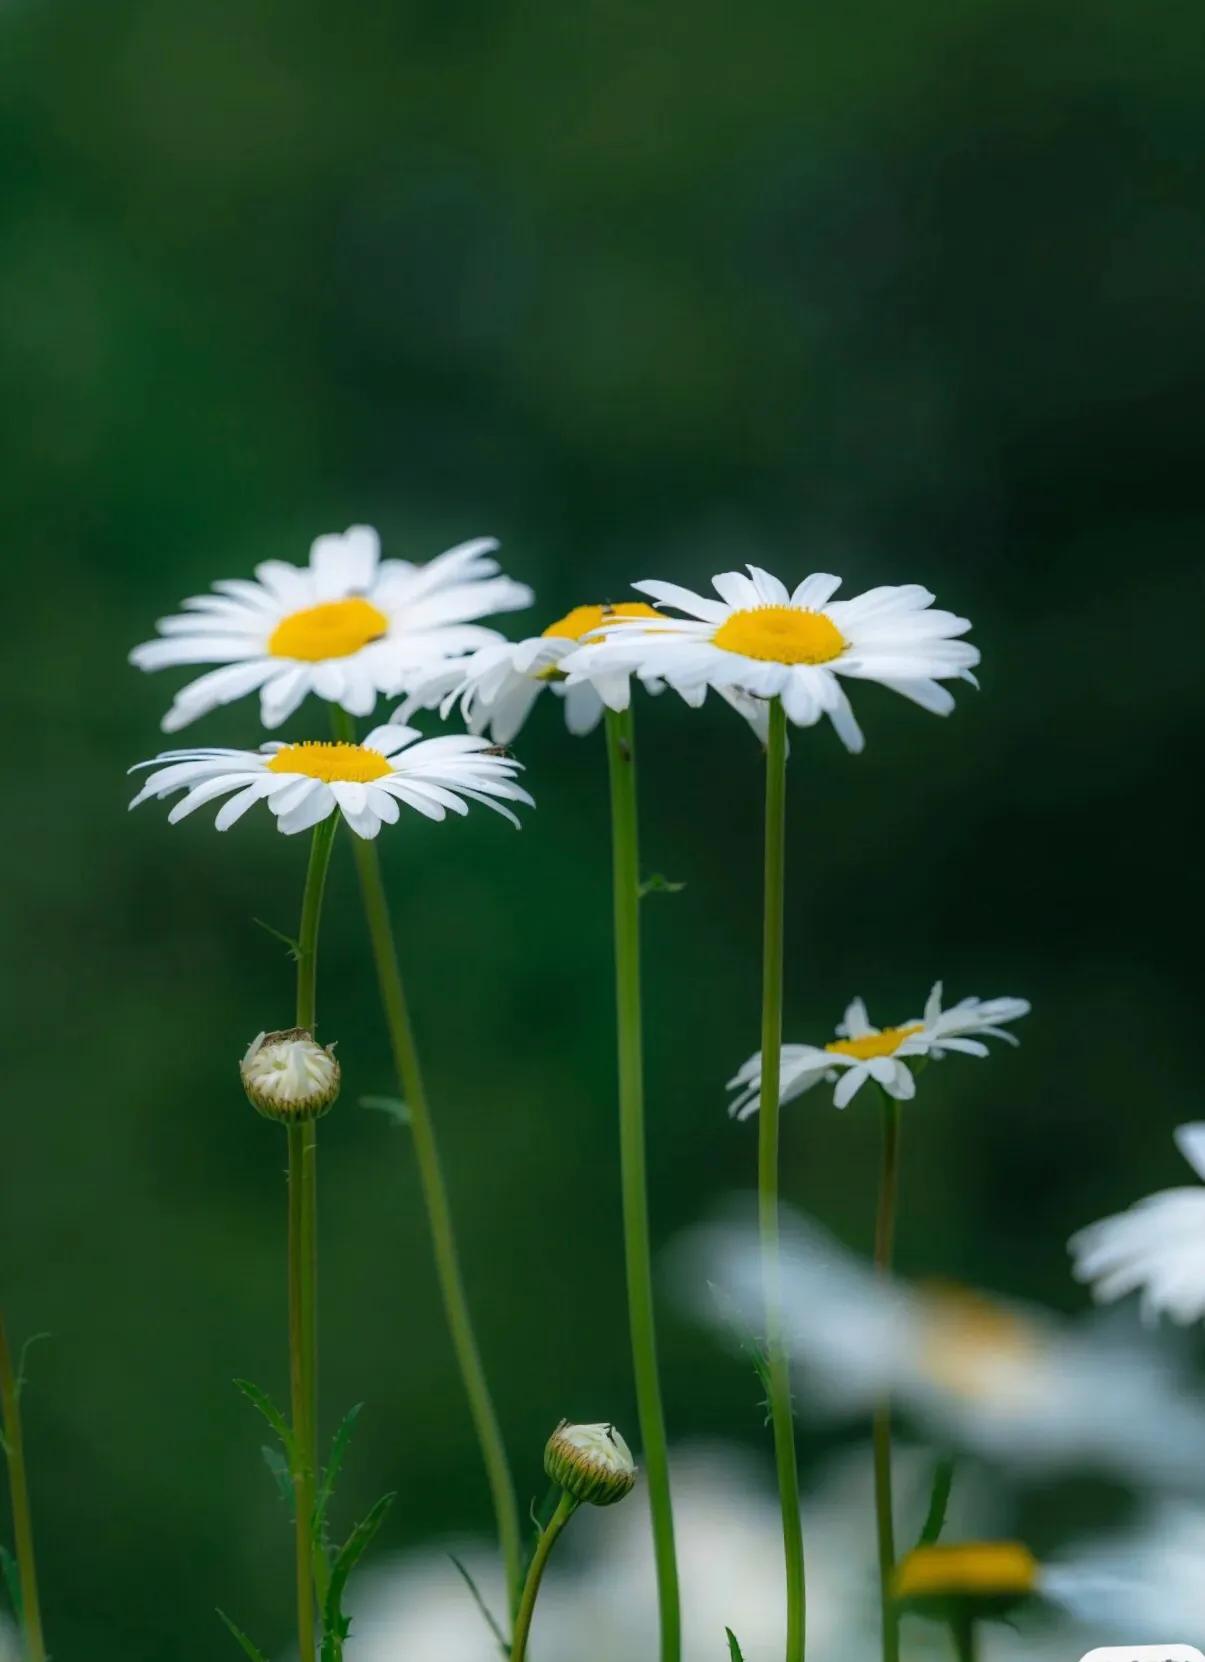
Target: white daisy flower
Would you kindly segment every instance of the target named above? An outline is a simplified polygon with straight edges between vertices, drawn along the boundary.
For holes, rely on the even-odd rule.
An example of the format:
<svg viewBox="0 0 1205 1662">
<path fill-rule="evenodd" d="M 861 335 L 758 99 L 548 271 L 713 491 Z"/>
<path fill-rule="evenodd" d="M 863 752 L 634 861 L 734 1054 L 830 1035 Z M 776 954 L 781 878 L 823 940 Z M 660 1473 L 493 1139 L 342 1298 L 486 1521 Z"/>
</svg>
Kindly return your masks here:
<svg viewBox="0 0 1205 1662">
<path fill-rule="evenodd" d="M 1077 1280 L 1091 1284 L 1098 1302 L 1112 1302 L 1140 1289 L 1143 1319 L 1154 1320 L 1164 1311 L 1175 1322 L 1188 1325 L 1205 1317 L 1205 1186 L 1166 1189 L 1143 1199 L 1124 1212 L 1100 1221 L 1074 1234 L 1069 1244 Z M 1205 1122 L 1181 1125 L 1174 1133 L 1177 1146 L 1198 1177 L 1205 1180 Z"/>
<path fill-rule="evenodd" d="M 387 725 L 377 727 L 360 743 L 333 742 L 267 743 L 257 751 L 208 748 L 167 752 L 140 766 L 155 768 L 129 806 L 182 791 L 187 792 L 169 813 L 169 823 L 176 823 L 197 808 L 222 796 L 229 797 L 216 816 L 216 828 L 224 832 L 258 801 L 265 801 L 283 834 L 302 833 L 338 810 L 356 835 L 374 839 L 383 823 L 396 823 L 401 802 L 432 820 L 444 820 L 448 811 L 466 815 L 469 801 L 480 802 L 519 824 L 505 800 L 532 805 L 532 798 L 513 780 L 521 764 L 492 750 L 482 737 L 451 735 L 413 742 L 420 737 L 415 729 Z"/>
<path fill-rule="evenodd" d="M 944 1446 L 963 1446 L 1004 1465 L 1035 1470 L 1098 1468 L 1174 1487 L 1193 1482 L 1205 1467 L 1205 1409 L 1165 1352 L 1128 1323 L 1069 1322 L 1044 1311 L 947 1284 L 913 1284 L 883 1277 L 811 1224 L 798 1219 L 783 1235 L 783 1336 L 815 1408 L 839 1416 L 867 1416 L 887 1396 Z M 676 1255 L 680 1293 L 702 1318 L 741 1337 L 760 1330 L 763 1302 L 761 1259 L 755 1229 L 727 1224 L 691 1231 Z"/>
<path fill-rule="evenodd" d="M 482 617 L 527 606 L 534 597 L 527 587 L 498 574 L 494 538 L 477 539 L 452 548 L 424 565 L 379 558 L 379 534 L 369 526 L 352 526 L 346 533 L 321 536 L 312 544 L 308 569 L 271 559 L 256 566 L 256 582 L 238 579 L 215 582 L 212 593 L 184 600 L 182 614 L 158 621 L 160 638 L 134 648 L 129 661 L 146 671 L 177 665 L 220 665 L 180 690 L 162 723 L 164 731 L 175 732 L 217 707 L 259 689 L 263 726 L 278 728 L 311 692 L 359 717 L 372 713 L 378 694 L 399 694 L 408 672 L 499 639 L 498 633 L 473 622 Z"/>
<path fill-rule="evenodd" d="M 637 602 L 613 606 L 580 605 L 547 627 L 542 634 L 515 642 L 495 640 L 470 655 L 427 667 L 408 678 L 407 697 L 397 714 L 405 722 L 416 710 L 438 708 L 445 719 L 458 701 L 465 723 L 473 733 L 488 732 L 499 745 L 513 741 L 543 690 L 550 689 L 563 699 L 567 727 L 572 734 L 585 735 L 595 729 L 604 711 L 603 687 L 588 673 L 569 686 L 560 667 L 567 655 L 578 655 L 583 636 L 613 618 L 657 618 L 653 607 Z M 629 676 L 627 670 L 612 670 L 601 677 L 606 686 L 606 701 L 616 708 L 627 707 Z M 588 661 L 600 651 L 597 643 L 581 654 Z"/>
<path fill-rule="evenodd" d="M 842 1109 L 868 1080 L 873 1080 L 896 1100 L 910 1100 L 916 1093 L 915 1075 L 907 1063 L 909 1058 L 943 1059 L 949 1051 L 983 1057 L 989 1052 L 979 1035 L 1003 1039 L 1014 1046 L 1019 1041 L 1001 1025 L 1026 1015 L 1032 1006 L 1024 999 L 1007 997 L 983 1000 L 969 996 L 945 1011 L 941 1010 L 942 982 L 932 987 L 922 1016 L 883 1030 L 871 1025 L 863 999 L 853 999 L 836 1031 L 838 1037 L 823 1047 L 787 1044 L 781 1050 L 780 1103 L 791 1101 L 821 1081 L 836 1083 L 833 1105 Z M 744 1120 L 758 1109 L 761 1084 L 761 1054 L 752 1055 L 728 1084 L 739 1093 L 730 1105 L 731 1115 Z"/>
<path fill-rule="evenodd" d="M 976 648 L 956 638 L 972 627 L 968 620 L 931 607 L 935 596 L 919 585 L 881 586 L 846 602 L 831 600 L 842 580 L 825 572 L 810 575 L 789 592 L 777 577 L 751 565 L 748 576 L 732 571 L 712 578 L 719 600 L 703 597 L 677 584 L 649 580 L 633 585 L 660 605 L 669 605 L 688 615 L 682 618 L 659 618 L 655 628 L 618 620 L 606 626 L 605 650 L 593 672 L 614 667 L 661 678 L 694 704 L 701 704 L 708 688 L 737 689 L 764 699 L 780 697 L 790 722 L 809 727 L 827 714 L 848 750 L 861 751 L 864 741 L 839 677 L 877 681 L 933 712 L 946 715 L 955 705 L 951 693 L 939 683 L 953 678 L 974 682 L 971 670 L 981 656 Z M 570 685 L 584 671 L 569 667 Z"/>
<path fill-rule="evenodd" d="M 550 689 L 563 700 L 567 729 L 576 736 L 588 735 L 599 724 L 605 707 L 625 710 L 630 700 L 630 672 L 624 669 L 595 668 L 603 642 L 584 638 L 613 619 L 656 619 L 659 615 L 652 606 L 638 602 L 613 605 L 578 605 L 539 634 L 516 642 L 496 641 L 467 656 L 429 667 L 408 678 L 408 696 L 397 712 L 397 720 L 408 721 L 416 710 L 438 708 L 445 720 L 457 701 L 470 732 L 488 732 L 496 743 L 507 744 L 516 736 L 543 690 Z M 723 689 L 723 696 L 750 724 L 765 743 L 767 725 L 765 703 L 737 689 Z M 663 682 L 637 672 L 647 692 L 660 693 Z"/>
</svg>

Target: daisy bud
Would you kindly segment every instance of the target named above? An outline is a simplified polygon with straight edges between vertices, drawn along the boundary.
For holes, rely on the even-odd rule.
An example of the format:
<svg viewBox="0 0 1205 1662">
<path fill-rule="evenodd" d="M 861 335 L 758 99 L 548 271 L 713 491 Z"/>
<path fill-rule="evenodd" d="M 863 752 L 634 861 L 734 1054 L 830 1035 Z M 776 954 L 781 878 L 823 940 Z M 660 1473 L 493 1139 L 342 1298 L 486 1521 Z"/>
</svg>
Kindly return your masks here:
<svg viewBox="0 0 1205 1662">
<path fill-rule="evenodd" d="M 242 1083 L 249 1101 L 262 1116 L 285 1123 L 297 1123 L 322 1117 L 339 1095 L 341 1070 L 331 1047 L 321 1047 L 307 1030 L 296 1028 L 259 1034 L 240 1063 Z"/>
<path fill-rule="evenodd" d="M 635 1463 L 626 1442 L 611 1424 L 573 1424 L 562 1420 L 546 1445 L 544 1464 L 547 1475 L 577 1501 L 606 1506 L 623 1499 L 634 1487 L 636 1472 Z"/>
<path fill-rule="evenodd" d="M 917 1612 L 955 1621 L 1007 1615 L 1016 1604 L 1038 1592 L 1041 1578 L 1040 1567 L 1027 1546 L 1010 1541 L 922 1545 L 905 1556 L 896 1567 L 893 1591 L 898 1603 Z"/>
</svg>

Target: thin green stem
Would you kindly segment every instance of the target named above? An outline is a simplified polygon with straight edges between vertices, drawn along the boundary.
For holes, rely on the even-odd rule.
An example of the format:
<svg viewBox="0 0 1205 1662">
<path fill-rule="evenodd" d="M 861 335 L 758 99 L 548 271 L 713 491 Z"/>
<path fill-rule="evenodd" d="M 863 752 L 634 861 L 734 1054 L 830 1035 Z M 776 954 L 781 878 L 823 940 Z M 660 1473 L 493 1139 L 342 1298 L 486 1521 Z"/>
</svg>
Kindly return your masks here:
<svg viewBox="0 0 1205 1662">
<path fill-rule="evenodd" d="M 766 771 L 762 1050 L 762 1066 L 759 1111 L 758 1198 L 770 1407 L 782 1517 L 787 1603 L 786 1662 L 801 1662 L 805 1650 L 806 1604 L 803 1545 L 789 1367 L 781 1329 L 781 1264 L 779 1234 L 779 1138 L 783 976 L 783 929 L 785 880 L 786 717 L 779 698 L 770 702 Z"/>
<path fill-rule="evenodd" d="M 951 1619 L 951 1631 L 953 1638 L 957 1662 L 977 1662 L 978 1650 L 976 1624 L 973 1616 L 968 1613 L 961 1613 Z"/>
<path fill-rule="evenodd" d="M 873 1419 L 874 1482 L 881 1598 L 882 1648 L 883 1662 L 899 1662 L 899 1620 L 891 1589 L 895 1560 L 892 1471 L 892 1433 L 890 1401 L 885 1397 L 876 1407 Z M 881 1169 L 875 1235 L 874 1258 L 877 1273 L 885 1278 L 891 1272 L 898 1200 L 901 1117 L 899 1103 L 883 1091 L 883 1128 Z"/>
<path fill-rule="evenodd" d="M 374 958 L 385 1019 L 402 1096 L 407 1104 L 422 1192 L 427 1213 L 439 1285 L 454 1348 L 491 1491 L 512 1613 L 517 1607 L 522 1584 L 522 1542 L 516 1496 L 500 1428 L 471 1320 L 438 1147 L 403 985 L 376 843 L 357 837 L 353 841 L 364 910 Z M 335 732 L 341 738 L 354 738 L 354 723 L 340 711 L 335 714 Z"/>
<path fill-rule="evenodd" d="M 312 1662 L 316 1645 L 314 1508 L 317 1476 L 317 1325 L 316 1122 L 312 1120 L 288 1126 L 288 1263 L 290 1382 L 295 1459 L 294 1463 L 295 1539 L 299 1656 L 302 1662 Z M 318 936 L 324 890 L 339 815 L 333 814 L 314 828 L 304 888 L 297 946 L 296 1026 L 314 1034 L 316 1023 L 316 983 Z"/>
<path fill-rule="evenodd" d="M 510 1662 L 524 1662 L 533 1614 L 547 1560 L 556 1541 L 577 1508 L 578 1502 L 566 1491 L 562 1491 L 556 1510 L 540 1536 L 531 1560 L 515 1619 L 514 1637 L 510 1650 Z"/>
<path fill-rule="evenodd" d="M 622 1203 L 631 1343 L 639 1422 L 647 1477 L 659 1598 L 661 1662 L 678 1662 L 681 1650 L 680 1603 L 665 1421 L 657 1361 L 646 1168 L 640 967 L 640 888 L 636 778 L 633 716 L 630 708 L 623 712 L 607 711 L 606 726 L 611 802 Z"/>
<path fill-rule="evenodd" d="M 3 1320 L 0 1316 L 0 1419 L 3 1425 L 3 1441 L 8 1467 L 15 1551 L 22 1606 L 21 1613 L 26 1662 L 45 1662 L 46 1655 L 37 1580 L 29 1491 L 25 1459 L 20 1397 L 22 1381 L 15 1374 Z"/>
</svg>

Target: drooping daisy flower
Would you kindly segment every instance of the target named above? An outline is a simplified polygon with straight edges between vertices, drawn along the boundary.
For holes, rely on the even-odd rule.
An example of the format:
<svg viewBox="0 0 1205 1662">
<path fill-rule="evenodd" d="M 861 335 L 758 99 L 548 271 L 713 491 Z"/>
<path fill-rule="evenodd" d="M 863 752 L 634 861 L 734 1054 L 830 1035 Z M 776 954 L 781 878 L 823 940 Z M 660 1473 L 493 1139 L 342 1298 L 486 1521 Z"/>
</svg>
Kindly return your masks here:
<svg viewBox="0 0 1205 1662">
<path fill-rule="evenodd" d="M 225 831 L 258 801 L 265 801 L 283 834 L 303 832 L 338 810 L 356 835 L 374 839 L 383 823 L 396 823 L 402 803 L 433 820 L 443 820 L 449 810 L 464 815 L 469 801 L 477 801 L 519 824 L 505 801 L 532 804 L 532 798 L 513 780 L 521 764 L 492 750 L 482 737 L 451 735 L 419 741 L 417 730 L 387 725 L 372 730 L 362 743 L 305 742 L 294 744 L 267 743 L 257 751 L 209 748 L 168 752 L 140 765 L 155 768 L 129 806 L 185 791 L 168 816 L 173 824 L 204 804 L 224 796 L 229 798 L 216 815 L 216 828 Z"/>
<path fill-rule="evenodd" d="M 999 1038 L 1015 1045 L 1019 1041 L 1000 1024 L 1018 1019 L 1030 1011 L 1030 1002 L 1020 998 L 964 999 L 944 1012 L 941 1007 L 942 982 L 932 987 L 922 1016 L 883 1030 L 871 1025 L 864 1000 L 854 998 L 836 1029 L 838 1037 L 823 1047 L 788 1044 L 781 1048 L 781 1103 L 794 1099 L 821 1081 L 836 1082 L 834 1105 L 843 1108 L 868 1079 L 872 1079 L 896 1100 L 909 1100 L 916 1094 L 915 1076 L 907 1064 L 909 1058 L 943 1059 L 949 1051 L 984 1057 L 988 1047 L 970 1034 Z M 758 1109 L 761 1084 L 761 1055 L 759 1051 L 744 1064 L 728 1085 L 739 1093 L 730 1105 L 730 1113 L 743 1120 Z"/>
<path fill-rule="evenodd" d="M 1090 1284 L 1098 1302 L 1110 1303 L 1140 1289 L 1143 1319 L 1154 1320 L 1164 1311 L 1175 1322 L 1188 1325 L 1205 1317 L 1205 1186 L 1166 1189 L 1143 1199 L 1124 1212 L 1102 1220 L 1078 1232 L 1070 1241 L 1076 1279 Z M 1198 1177 L 1205 1180 L 1205 1122 L 1182 1125 L 1174 1133 L 1177 1146 Z"/>
<path fill-rule="evenodd" d="M 417 710 L 438 707 L 444 719 L 458 700 L 465 723 L 472 732 L 489 732 L 497 744 L 507 744 L 516 736 L 541 693 L 549 688 L 564 700 L 566 726 L 576 736 L 594 730 L 604 710 L 603 686 L 587 672 L 569 686 L 559 665 L 570 654 L 591 661 L 599 651 L 598 642 L 579 654 L 582 637 L 614 617 L 656 619 L 655 609 L 641 602 L 615 606 L 585 605 L 576 607 L 536 636 L 515 642 L 495 641 L 466 656 L 427 667 L 408 678 L 408 696 L 397 714 L 404 722 Z M 606 701 L 616 708 L 627 707 L 629 672 L 613 669 L 600 677 L 606 686 Z"/>
<path fill-rule="evenodd" d="M 684 618 L 659 617 L 655 628 L 619 619 L 605 626 L 604 650 L 591 673 L 614 667 L 662 679 L 691 703 L 701 704 L 708 688 L 737 689 L 764 699 L 781 697 L 787 717 L 798 726 L 811 726 L 827 713 L 847 749 L 860 752 L 864 741 L 839 677 L 877 681 L 933 712 L 946 715 L 955 705 L 951 693 L 939 683 L 951 679 L 974 680 L 970 672 L 981 656 L 975 647 L 957 639 L 971 627 L 970 621 L 931 607 L 935 596 L 919 585 L 881 586 L 843 603 L 831 600 L 842 580 L 824 572 L 809 576 L 789 592 L 779 579 L 752 565 L 748 576 L 730 571 L 712 579 L 719 600 L 703 597 L 677 584 L 649 580 L 633 585 L 656 602 L 687 614 Z M 585 670 L 569 667 L 570 686 Z"/>
<path fill-rule="evenodd" d="M 508 744 L 517 735 L 542 691 L 550 689 L 563 700 L 567 729 L 578 737 L 595 730 L 605 708 L 625 709 L 630 701 L 630 671 L 620 668 L 595 667 L 603 642 L 584 638 L 614 619 L 656 619 L 659 614 L 650 606 L 640 602 L 615 605 L 585 605 L 576 607 L 537 636 L 514 642 L 494 642 L 469 655 L 429 667 L 408 678 L 408 696 L 397 712 L 397 719 L 407 722 L 416 710 L 438 708 L 445 720 L 457 701 L 470 732 L 489 732 L 495 743 Z M 765 704 L 738 689 L 723 689 L 723 696 L 750 724 L 764 742 L 766 734 Z M 661 692 L 663 683 L 655 677 L 637 674 L 648 692 Z"/>
<path fill-rule="evenodd" d="M 499 635 L 472 620 L 530 605 L 531 590 L 498 574 L 494 538 L 475 539 L 447 551 L 424 565 L 379 558 L 379 536 L 370 526 L 354 526 L 345 533 L 316 538 L 306 569 L 273 559 L 256 566 L 256 582 L 239 579 L 218 581 L 212 593 L 185 600 L 182 613 L 159 621 L 160 638 L 133 649 L 130 662 L 147 671 L 175 665 L 220 665 L 179 691 L 162 724 L 165 731 L 177 731 L 213 709 L 259 689 L 263 726 L 278 728 L 311 692 L 359 717 L 371 714 L 378 695 L 400 693 L 408 672 L 499 639 Z"/>
<path fill-rule="evenodd" d="M 839 1416 L 868 1415 L 885 1396 L 930 1430 L 943 1446 L 964 1446 L 993 1461 L 1040 1470 L 1091 1467 L 1174 1486 L 1192 1481 L 1205 1464 L 1205 1410 L 1165 1353 L 1128 1325 L 1068 1322 L 1044 1311 L 955 1286 L 889 1280 L 803 1219 L 787 1227 L 783 1259 L 783 1324 L 800 1383 L 817 1409 Z M 729 1223 L 691 1231 L 675 1254 L 681 1295 L 702 1318 L 746 1341 L 760 1327 L 762 1303 L 761 1265 L 755 1229 Z"/>
</svg>

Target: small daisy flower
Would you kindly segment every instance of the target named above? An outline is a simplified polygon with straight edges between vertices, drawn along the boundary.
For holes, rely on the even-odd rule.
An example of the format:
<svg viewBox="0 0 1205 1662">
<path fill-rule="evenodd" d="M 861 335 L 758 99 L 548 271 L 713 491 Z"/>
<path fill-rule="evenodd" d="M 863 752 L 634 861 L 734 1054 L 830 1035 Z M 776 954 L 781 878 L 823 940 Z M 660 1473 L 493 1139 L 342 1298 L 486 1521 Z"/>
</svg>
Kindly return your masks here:
<svg viewBox="0 0 1205 1662">
<path fill-rule="evenodd" d="M 458 700 L 465 723 L 473 733 L 489 732 L 496 744 L 508 744 L 516 736 L 541 693 L 549 688 L 563 699 L 567 727 L 574 735 L 584 735 L 595 729 L 604 711 L 603 687 L 588 673 L 569 686 L 560 665 L 569 654 L 589 660 L 600 651 L 597 643 L 579 652 L 583 636 L 615 618 L 657 618 L 655 609 L 643 603 L 627 603 L 615 606 L 580 605 L 550 625 L 539 635 L 515 642 L 495 641 L 466 656 L 430 666 L 408 679 L 408 696 L 397 715 L 404 722 L 417 710 L 438 708 L 445 719 Z M 603 675 L 607 702 L 616 708 L 627 707 L 629 676 L 626 670 L 613 670 Z"/>
<path fill-rule="evenodd" d="M 691 703 L 701 705 L 708 689 L 737 689 L 765 700 L 780 696 L 789 721 L 809 727 L 826 714 L 849 751 L 861 751 L 864 741 L 840 678 L 875 680 L 937 714 L 947 714 L 955 705 L 942 680 L 975 680 L 970 672 L 981 656 L 976 648 L 956 638 L 971 628 L 970 621 L 931 607 L 935 596 L 919 585 L 881 586 L 843 603 L 831 600 L 842 580 L 825 572 L 810 575 L 789 592 L 778 578 L 752 565 L 748 575 L 729 571 L 712 579 L 719 600 L 703 597 L 677 584 L 649 580 L 633 585 L 652 599 L 688 615 L 680 618 L 659 617 L 655 629 L 622 619 L 605 626 L 604 651 L 593 670 L 619 668 L 662 679 Z M 571 686 L 580 672 L 574 665 L 568 673 Z"/>
<path fill-rule="evenodd" d="M 454 547 L 424 565 L 379 558 L 379 534 L 369 526 L 353 526 L 345 533 L 315 539 L 306 569 L 273 559 L 256 566 L 256 581 L 226 580 L 214 583 L 212 593 L 185 600 L 183 613 L 158 622 L 160 638 L 134 648 L 129 661 L 145 670 L 182 665 L 220 665 L 180 690 L 162 723 L 164 731 L 175 732 L 212 710 L 258 689 L 264 727 L 278 728 L 311 692 L 359 717 L 372 713 L 378 695 L 400 693 L 407 674 L 447 656 L 473 650 L 500 637 L 473 620 L 530 605 L 532 592 L 498 573 L 495 539 L 482 538 Z"/>
<path fill-rule="evenodd" d="M 791 1101 L 821 1081 L 836 1083 L 833 1105 L 842 1109 L 868 1080 L 874 1080 L 895 1100 L 909 1100 L 916 1094 L 915 1076 L 907 1060 L 923 1057 L 941 1061 L 950 1051 L 981 1057 L 989 1053 L 980 1036 L 999 1038 L 1015 1046 L 1019 1041 L 1001 1025 L 1027 1015 L 1031 1004 L 1021 998 L 964 999 L 946 1011 L 941 1008 L 942 982 L 932 987 L 922 1017 L 882 1030 L 872 1025 L 863 999 L 853 999 L 836 1031 L 838 1037 L 823 1047 L 787 1044 L 781 1050 L 780 1103 Z M 729 1107 L 734 1118 L 745 1119 L 758 1109 L 761 1084 L 761 1052 L 757 1052 L 728 1083 L 738 1094 Z"/>
<path fill-rule="evenodd" d="M 372 730 L 362 743 L 305 742 L 287 745 L 269 741 L 257 751 L 208 748 L 167 752 L 140 766 L 155 768 L 129 806 L 184 790 L 168 817 L 174 824 L 197 808 L 220 797 L 228 797 L 215 819 L 217 830 L 228 830 L 254 803 L 265 801 L 283 834 L 302 833 L 338 810 L 357 836 L 375 838 L 382 824 L 397 822 L 402 803 L 431 819 L 441 821 L 449 811 L 465 815 L 472 800 L 491 808 L 518 825 L 517 818 L 504 802 L 532 803 L 532 798 L 513 780 L 521 764 L 492 750 L 482 737 L 454 734 L 420 741 L 415 729 L 386 725 Z"/>
<path fill-rule="evenodd" d="M 1140 1289 L 1142 1317 L 1153 1321 L 1163 1312 L 1182 1326 L 1205 1317 L 1205 1186 L 1166 1189 L 1143 1199 L 1124 1212 L 1099 1221 L 1073 1235 L 1069 1244 L 1077 1280 L 1091 1284 L 1096 1301 L 1110 1303 Z M 1181 1125 L 1174 1134 L 1178 1149 L 1199 1178 L 1205 1179 L 1205 1122 Z"/>
</svg>

